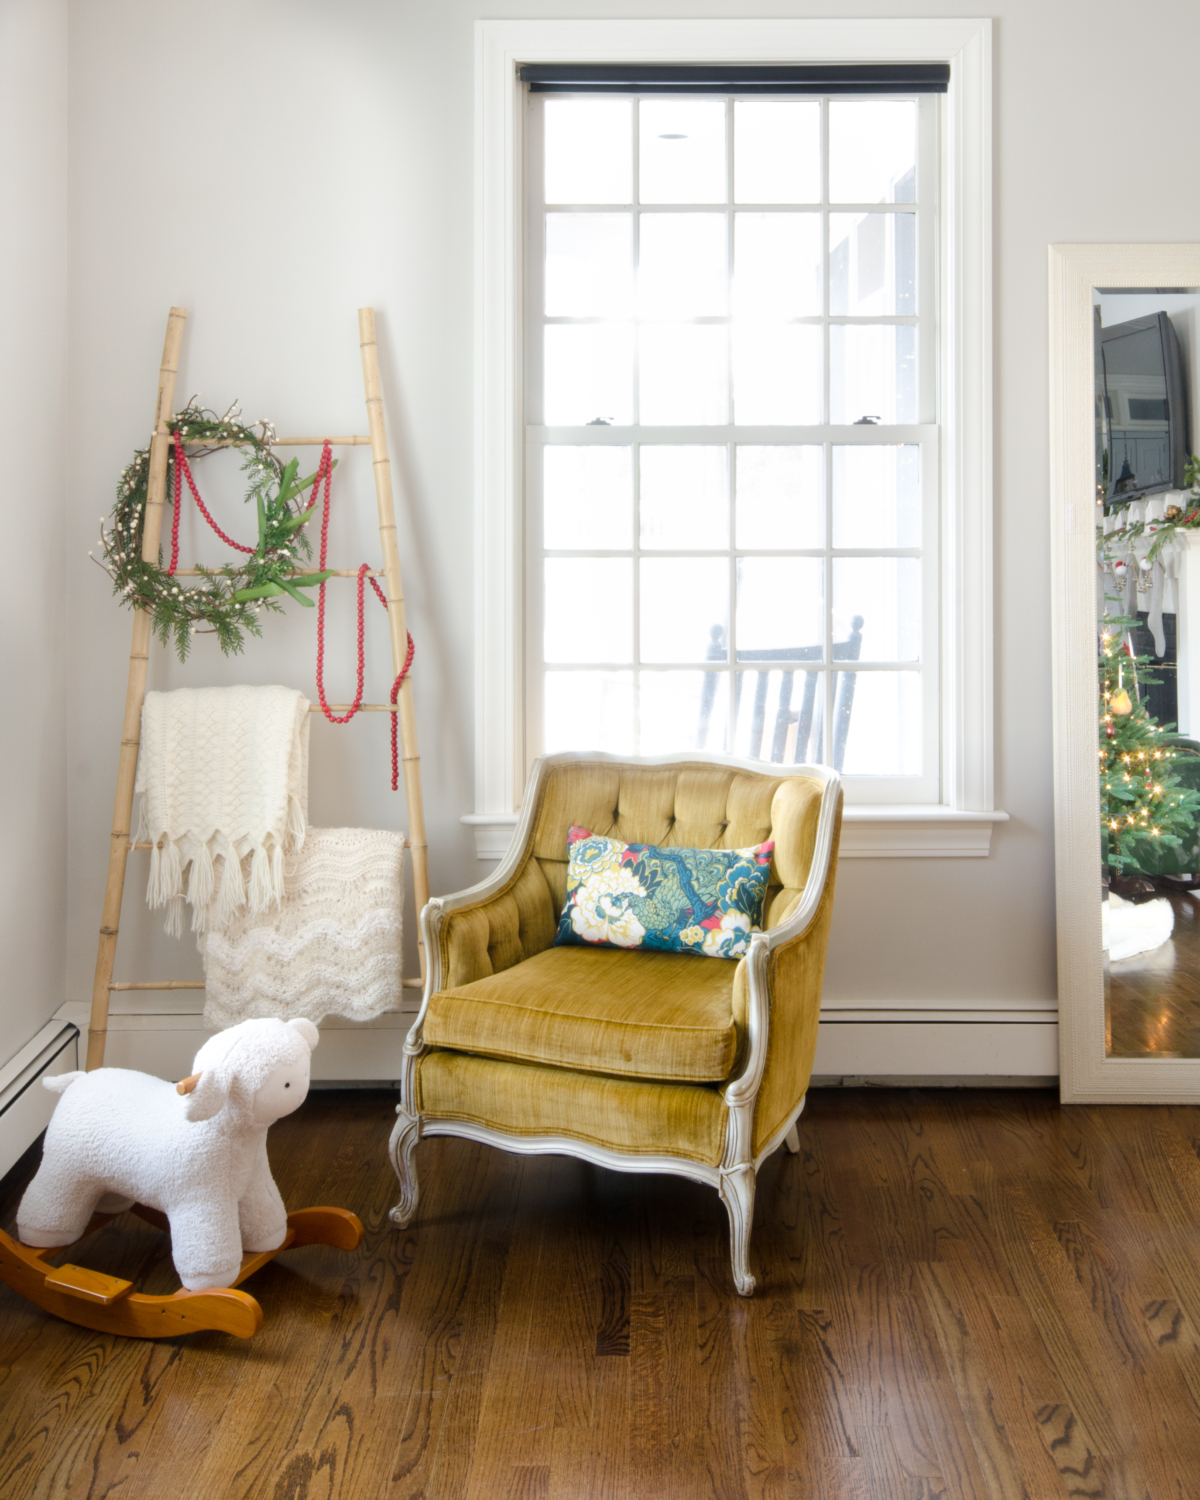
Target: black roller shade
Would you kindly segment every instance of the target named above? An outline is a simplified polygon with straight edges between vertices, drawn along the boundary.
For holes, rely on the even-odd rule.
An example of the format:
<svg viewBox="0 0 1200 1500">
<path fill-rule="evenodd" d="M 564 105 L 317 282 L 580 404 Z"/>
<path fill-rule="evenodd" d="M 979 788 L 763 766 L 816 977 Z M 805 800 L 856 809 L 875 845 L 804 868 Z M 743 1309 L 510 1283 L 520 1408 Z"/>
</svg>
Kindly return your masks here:
<svg viewBox="0 0 1200 1500">
<path fill-rule="evenodd" d="M 946 93 L 951 71 L 947 63 L 765 65 L 559 64 L 522 65 L 518 77 L 536 93 L 562 92 L 676 94 L 716 93 L 727 94 L 881 94 Z"/>
</svg>

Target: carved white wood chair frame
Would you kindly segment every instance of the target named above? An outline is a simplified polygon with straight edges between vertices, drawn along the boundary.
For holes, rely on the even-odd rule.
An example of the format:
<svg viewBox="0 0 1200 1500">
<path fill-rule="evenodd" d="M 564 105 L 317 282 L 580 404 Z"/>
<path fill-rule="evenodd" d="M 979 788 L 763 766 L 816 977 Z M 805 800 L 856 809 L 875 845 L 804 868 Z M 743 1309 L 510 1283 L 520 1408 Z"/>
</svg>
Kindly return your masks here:
<svg viewBox="0 0 1200 1500">
<path fill-rule="evenodd" d="M 800 1151 L 796 1123 L 805 1106 L 806 1094 L 757 1154 L 752 1153 L 754 1110 L 768 1055 L 770 1000 L 768 980 L 769 958 L 775 949 L 802 937 L 815 918 L 825 889 L 836 827 L 841 777 L 832 768 L 819 765 L 779 766 L 702 753 L 656 757 L 606 755 L 594 752 L 569 752 L 539 758 L 532 769 L 520 819 L 504 860 L 490 878 L 462 892 L 428 901 L 420 916 L 428 967 L 421 1010 L 406 1040 L 397 1119 L 388 1148 L 400 1184 L 400 1199 L 389 1215 L 395 1226 L 407 1226 L 415 1215 L 419 1195 L 413 1154 L 421 1136 L 448 1135 L 470 1139 L 514 1153 L 570 1155 L 621 1172 L 676 1174 L 716 1188 L 729 1216 L 733 1277 L 740 1296 L 752 1296 L 756 1283 L 748 1263 L 757 1170 L 784 1143 L 792 1154 Z M 824 783 L 814 850 L 802 898 L 791 916 L 769 931 L 753 933 L 745 961 L 748 968 L 747 1053 L 744 1071 L 725 1087 L 724 1102 L 727 1113 L 724 1152 L 718 1167 L 670 1155 L 647 1155 L 622 1152 L 563 1136 L 516 1136 L 460 1119 L 422 1119 L 414 1107 L 417 1062 L 426 1050 L 422 1029 L 430 998 L 440 989 L 442 974 L 441 926 L 453 911 L 484 902 L 501 893 L 526 858 L 543 780 L 552 766 L 572 761 L 606 761 L 621 765 L 662 766 L 685 761 L 730 767 L 759 775 L 808 777 Z"/>
</svg>

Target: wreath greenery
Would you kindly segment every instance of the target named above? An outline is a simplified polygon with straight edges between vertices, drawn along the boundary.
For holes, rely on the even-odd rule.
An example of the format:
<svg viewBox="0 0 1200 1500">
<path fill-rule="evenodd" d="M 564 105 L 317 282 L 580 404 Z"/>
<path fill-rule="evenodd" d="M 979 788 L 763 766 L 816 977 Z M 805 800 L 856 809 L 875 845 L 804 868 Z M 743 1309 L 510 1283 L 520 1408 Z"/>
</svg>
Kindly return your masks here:
<svg viewBox="0 0 1200 1500">
<path fill-rule="evenodd" d="M 332 575 L 330 571 L 296 573 L 301 557 L 312 556 L 304 525 L 317 511 L 302 498 L 321 472 L 298 479 L 296 459 L 284 465 L 271 450 L 275 435 L 270 422 L 242 426 L 236 404 L 221 416 L 192 400 L 171 418 L 170 426 L 196 458 L 229 446 L 245 451 L 243 470 L 249 477 L 246 499 L 257 507 L 258 542 L 243 564 L 198 569 L 199 578 L 182 578 L 162 565 L 162 552 L 154 563 L 142 559 L 142 542 L 150 467 L 150 448 L 139 449 L 119 478 L 110 526 L 101 517 L 101 559 L 90 554 L 112 577 L 115 594 L 131 607 L 150 610 L 154 632 L 165 646 L 173 639 L 181 661 L 187 656 L 192 636 L 207 625 L 226 655 L 242 651 L 245 631 L 260 637 L 260 610 L 279 610 L 279 599 L 290 596 L 309 608 L 314 602 L 300 590 L 315 587 Z M 182 478 L 190 479 L 186 456 L 181 470 L 173 440 L 167 457 L 166 496 L 176 496 L 176 531 Z"/>
</svg>

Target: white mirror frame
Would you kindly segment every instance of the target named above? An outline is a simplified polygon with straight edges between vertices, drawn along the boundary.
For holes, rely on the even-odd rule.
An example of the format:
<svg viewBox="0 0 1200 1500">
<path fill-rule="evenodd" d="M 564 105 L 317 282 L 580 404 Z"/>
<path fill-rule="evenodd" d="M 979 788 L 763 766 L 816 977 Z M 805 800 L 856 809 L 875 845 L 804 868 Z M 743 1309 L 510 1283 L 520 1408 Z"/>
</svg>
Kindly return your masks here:
<svg viewBox="0 0 1200 1500">
<path fill-rule="evenodd" d="M 1097 761 L 1097 675 L 1095 645 L 1095 505 L 1093 288 L 1200 287 L 1200 244 L 1066 244 L 1049 247 L 1051 552 L 1055 791 L 1055 832 L 1059 999 L 1060 1095 L 1064 1103 L 1193 1103 L 1200 1099 L 1200 1059 L 1106 1057 L 1100 887 L 1100 830 Z"/>
</svg>

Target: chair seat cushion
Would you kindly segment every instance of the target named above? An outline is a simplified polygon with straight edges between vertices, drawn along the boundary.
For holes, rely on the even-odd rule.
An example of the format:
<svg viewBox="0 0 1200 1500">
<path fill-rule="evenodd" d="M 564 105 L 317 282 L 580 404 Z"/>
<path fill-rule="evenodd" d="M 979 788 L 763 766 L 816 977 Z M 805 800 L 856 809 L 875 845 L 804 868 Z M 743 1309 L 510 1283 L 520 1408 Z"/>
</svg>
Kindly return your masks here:
<svg viewBox="0 0 1200 1500">
<path fill-rule="evenodd" d="M 525 1061 L 612 1075 L 684 1082 L 720 1082 L 729 1076 L 737 1055 L 739 1038 L 733 1012 L 733 989 L 739 965 L 683 954 L 598 948 L 552 947 L 495 975 L 432 995 L 426 1015 L 423 1040 L 435 1046 L 518 1061 Z"/>
</svg>

